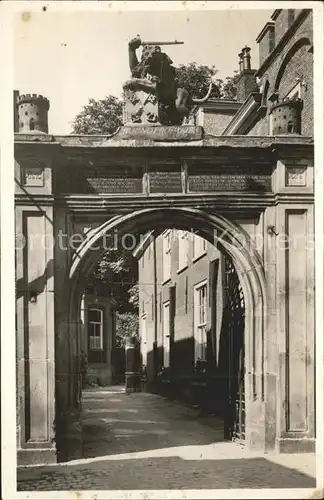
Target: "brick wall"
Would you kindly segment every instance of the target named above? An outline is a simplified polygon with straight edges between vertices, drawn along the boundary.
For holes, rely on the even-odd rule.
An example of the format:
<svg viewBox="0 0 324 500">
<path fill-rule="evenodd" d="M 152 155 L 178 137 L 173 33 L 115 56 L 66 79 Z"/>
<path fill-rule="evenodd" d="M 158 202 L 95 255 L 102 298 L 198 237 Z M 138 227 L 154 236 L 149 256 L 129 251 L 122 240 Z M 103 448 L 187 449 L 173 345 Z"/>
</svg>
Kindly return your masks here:
<svg viewBox="0 0 324 500">
<path fill-rule="evenodd" d="M 259 75 L 261 85 L 264 87 L 267 80 L 270 84 L 268 93 L 265 97 L 265 104 L 270 104 L 267 99 L 274 91 L 276 86 L 279 93 L 279 99 L 283 98 L 296 84 L 296 78 L 301 78 L 305 80 L 307 84 L 307 89 L 301 88 L 301 97 L 304 102 L 302 114 L 302 135 L 313 135 L 313 55 L 311 51 L 313 23 L 312 14 L 310 10 L 308 14 L 281 51 L 268 67 L 263 68 Z M 282 37 L 284 29 L 287 30 L 288 22 L 287 18 L 288 14 L 286 11 L 280 14 L 276 20 L 276 45 Z M 269 114 L 267 117 L 262 119 L 249 131 L 248 135 L 268 135 Z M 302 9 L 295 10 L 295 19 L 302 10 Z M 282 73 L 281 78 L 278 72 Z"/>
<path fill-rule="evenodd" d="M 293 20 L 295 16 L 295 14 L 294 9 L 282 9 L 279 14 L 277 18 L 275 20 L 275 44 L 277 44 L 285 33 Z"/>
<path fill-rule="evenodd" d="M 256 123 L 248 133 L 247 135 L 254 136 L 265 136 L 269 135 L 269 119 L 268 115 L 267 115 Z"/>
<path fill-rule="evenodd" d="M 308 88 L 301 87 L 301 98 L 303 101 L 302 120 L 302 135 L 313 135 L 313 54 L 309 52 L 309 46 L 303 44 L 291 58 L 288 63 L 279 84 L 278 91 L 279 89 L 279 98 L 286 96 L 296 84 L 298 79 L 300 78 L 306 82 Z"/>
</svg>

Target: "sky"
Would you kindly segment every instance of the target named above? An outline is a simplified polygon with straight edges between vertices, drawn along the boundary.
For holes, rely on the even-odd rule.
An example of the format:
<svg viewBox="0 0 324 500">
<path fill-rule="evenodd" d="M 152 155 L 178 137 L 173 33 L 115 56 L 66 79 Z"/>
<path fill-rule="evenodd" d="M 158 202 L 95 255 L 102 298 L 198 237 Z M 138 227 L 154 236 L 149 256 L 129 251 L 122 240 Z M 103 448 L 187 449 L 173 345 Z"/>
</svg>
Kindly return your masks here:
<svg viewBox="0 0 324 500">
<path fill-rule="evenodd" d="M 140 33 L 142 40 L 153 41 L 177 39 L 183 41 L 183 45 L 169 46 L 164 49 L 176 65 L 192 62 L 214 66 L 219 70 L 219 77 L 233 76 L 235 70 L 238 70 L 238 54 L 245 45 L 251 46 L 252 67 L 258 68 L 258 46 L 255 40 L 274 10 L 189 10 L 183 9 L 175 11 L 112 11 L 108 9 L 100 11 L 42 11 L 27 13 L 16 13 L 14 20 L 14 87 L 22 93 L 31 93 L 42 94 L 50 100 L 49 123 L 49 132 L 53 134 L 71 134 L 71 122 L 90 98 L 101 99 L 110 94 L 121 97 L 122 85 L 130 76 L 127 48 L 129 40 Z"/>
</svg>

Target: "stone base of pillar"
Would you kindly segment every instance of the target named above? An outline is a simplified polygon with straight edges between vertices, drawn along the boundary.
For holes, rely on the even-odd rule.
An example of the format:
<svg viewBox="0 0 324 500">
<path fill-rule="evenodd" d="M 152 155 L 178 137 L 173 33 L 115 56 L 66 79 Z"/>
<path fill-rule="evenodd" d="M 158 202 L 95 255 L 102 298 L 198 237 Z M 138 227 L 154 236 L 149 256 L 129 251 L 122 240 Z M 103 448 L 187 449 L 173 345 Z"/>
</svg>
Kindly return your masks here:
<svg viewBox="0 0 324 500">
<path fill-rule="evenodd" d="M 58 452 L 58 462 L 62 463 L 70 460 L 82 458 L 83 449 L 82 428 L 80 411 L 72 411 L 64 414 L 64 418 L 61 418 L 61 425 L 57 427 L 56 436 Z"/>
<path fill-rule="evenodd" d="M 82 458 L 83 454 L 82 426 L 80 420 L 75 420 L 72 422 L 70 422 L 66 436 L 68 447 L 68 451 L 67 460 L 70 461 L 70 460 Z"/>
<path fill-rule="evenodd" d="M 264 402 L 258 400 L 249 402 L 246 423 L 246 445 L 248 449 L 252 450 L 265 451 L 266 446 L 265 437 L 265 407 Z"/>
<path fill-rule="evenodd" d="M 316 442 L 315 438 L 277 438 L 276 441 L 276 448 L 275 448 L 278 453 L 315 453 Z"/>
<path fill-rule="evenodd" d="M 56 448 L 40 448 L 18 449 L 17 452 L 17 466 L 36 465 L 43 465 L 57 463 L 57 459 Z"/>
</svg>

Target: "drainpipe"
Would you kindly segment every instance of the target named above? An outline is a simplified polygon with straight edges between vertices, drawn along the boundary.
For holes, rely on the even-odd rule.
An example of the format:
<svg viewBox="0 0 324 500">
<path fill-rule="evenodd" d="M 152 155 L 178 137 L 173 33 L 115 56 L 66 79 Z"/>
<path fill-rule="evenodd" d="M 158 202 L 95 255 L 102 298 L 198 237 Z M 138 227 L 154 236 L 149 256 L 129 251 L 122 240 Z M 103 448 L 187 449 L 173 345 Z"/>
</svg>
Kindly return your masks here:
<svg viewBox="0 0 324 500">
<path fill-rule="evenodd" d="M 154 357 L 154 371 L 155 377 L 157 374 L 157 336 L 158 330 L 157 313 L 158 309 L 157 298 L 157 266 L 156 243 L 156 239 L 157 238 L 153 237 L 153 252 L 154 280 L 154 343 L 153 347 Z"/>
</svg>

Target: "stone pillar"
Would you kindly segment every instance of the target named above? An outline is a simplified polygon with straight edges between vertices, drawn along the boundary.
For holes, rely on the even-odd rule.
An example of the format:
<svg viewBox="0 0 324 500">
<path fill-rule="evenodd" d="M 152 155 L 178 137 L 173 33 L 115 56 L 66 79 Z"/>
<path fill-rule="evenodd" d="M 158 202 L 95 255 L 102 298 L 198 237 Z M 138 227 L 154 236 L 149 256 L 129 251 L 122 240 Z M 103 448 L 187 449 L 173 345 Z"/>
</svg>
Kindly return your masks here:
<svg viewBox="0 0 324 500">
<path fill-rule="evenodd" d="M 278 346 L 277 335 L 278 313 L 278 290 L 276 285 L 277 279 L 277 244 L 276 229 L 277 211 L 276 207 L 268 207 L 264 213 L 263 222 L 264 247 L 263 252 L 265 275 L 267 286 L 267 312 L 265 320 L 264 355 L 264 388 L 265 410 L 265 450 L 268 451 L 274 450 L 277 433 L 277 395 L 278 388 L 277 384 L 278 378 Z"/>
<path fill-rule="evenodd" d="M 245 269 L 239 276 L 240 281 L 246 280 L 250 281 L 251 291 L 245 290 L 244 298 L 245 306 L 245 323 L 244 327 L 245 347 L 245 373 L 244 382 L 245 404 L 245 424 L 246 434 L 245 438 L 246 446 L 250 449 L 264 451 L 266 446 L 266 413 L 264 389 L 264 347 L 265 336 L 269 334 L 264 323 L 265 298 L 254 281 L 253 276 L 255 269 Z M 237 221 L 242 228 L 248 233 L 252 241 L 246 245 L 254 245 L 262 260 L 260 264 L 264 266 L 264 255 L 263 248 L 264 236 L 263 232 L 264 218 L 264 214 L 262 213 L 258 216 L 253 218 L 241 219 Z"/>
<path fill-rule="evenodd" d="M 314 350 L 315 340 L 314 313 L 315 308 L 314 295 L 314 227 L 313 192 L 313 166 L 311 158 L 299 155 L 299 159 L 288 157 L 281 157 L 277 164 L 275 177 L 276 185 L 276 192 L 281 194 L 281 200 L 277 206 L 275 230 L 277 267 L 276 272 L 278 366 L 277 379 L 277 420 L 276 447 L 281 452 L 315 451 L 315 390 Z"/>
<path fill-rule="evenodd" d="M 56 436 L 59 462 L 76 458 L 80 458 L 82 449 L 82 432 L 80 415 L 81 411 L 81 372 L 80 368 L 81 334 L 81 303 L 82 283 L 72 296 L 71 284 L 69 278 L 69 270 L 73 249 L 69 242 L 73 232 L 71 217 L 64 208 L 56 207 L 54 222 L 55 242 L 55 307 L 56 349 Z"/>
<path fill-rule="evenodd" d="M 135 337 L 131 337 L 127 342 L 125 350 L 126 360 L 126 365 L 125 378 L 126 382 L 125 389 L 127 393 L 136 392 L 141 392 L 141 359 L 140 346 Z"/>
<path fill-rule="evenodd" d="M 20 465 L 36 463 L 50 463 L 56 461 L 55 433 L 55 377 L 54 280 L 53 221 L 53 203 L 50 192 L 52 188 L 50 160 L 44 156 L 42 164 L 17 154 L 15 167 L 16 189 L 17 194 L 15 214 L 16 226 L 16 289 L 17 381 L 17 460 Z M 38 195 L 40 200 L 37 204 L 33 202 L 34 195 Z"/>
<path fill-rule="evenodd" d="M 55 396 L 55 388 L 54 375 L 55 371 L 54 328 L 54 284 L 53 277 L 52 216 L 52 207 L 36 207 L 16 207 L 16 229 L 18 238 L 16 254 L 17 264 L 17 318 L 18 406 L 19 433 L 18 440 L 18 464 L 43 463 L 56 462 L 56 450 L 54 440 Z"/>
</svg>

